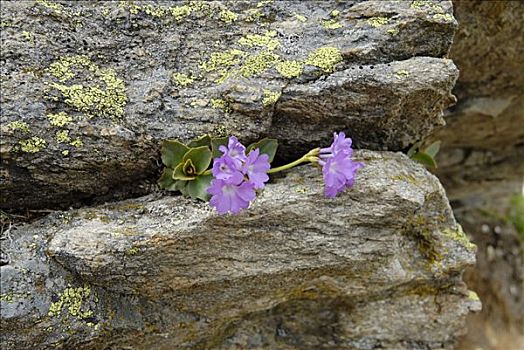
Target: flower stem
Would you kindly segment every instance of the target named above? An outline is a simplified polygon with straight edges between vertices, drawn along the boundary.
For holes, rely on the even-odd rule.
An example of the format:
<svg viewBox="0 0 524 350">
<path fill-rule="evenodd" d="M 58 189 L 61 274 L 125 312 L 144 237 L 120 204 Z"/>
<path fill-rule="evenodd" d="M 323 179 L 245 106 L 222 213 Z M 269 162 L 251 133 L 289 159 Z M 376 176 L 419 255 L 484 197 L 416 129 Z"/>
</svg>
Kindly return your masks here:
<svg viewBox="0 0 524 350">
<path fill-rule="evenodd" d="M 269 174 L 276 173 L 282 171 L 290 169 L 302 163 L 309 162 L 313 163 L 317 163 L 319 160 L 318 156 L 320 151 L 320 148 L 316 148 L 311 150 L 306 154 L 300 158 L 288 164 L 273 168 L 272 168 L 266 172 Z M 211 175 L 211 169 L 207 169 L 209 170 L 204 171 L 201 175 Z"/>
<path fill-rule="evenodd" d="M 272 168 L 266 173 L 271 174 L 290 169 L 302 163 L 309 162 L 314 162 L 318 161 L 319 148 L 315 148 L 300 158 L 292 162 L 275 168 Z"/>
</svg>

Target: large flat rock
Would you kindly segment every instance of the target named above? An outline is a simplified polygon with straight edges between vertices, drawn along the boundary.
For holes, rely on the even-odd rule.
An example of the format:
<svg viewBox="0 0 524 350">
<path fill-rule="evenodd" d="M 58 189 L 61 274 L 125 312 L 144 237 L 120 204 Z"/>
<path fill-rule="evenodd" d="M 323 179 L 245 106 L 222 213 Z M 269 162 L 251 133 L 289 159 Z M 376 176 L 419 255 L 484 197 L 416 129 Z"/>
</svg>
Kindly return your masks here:
<svg viewBox="0 0 524 350">
<path fill-rule="evenodd" d="M 289 159 L 301 151 L 328 141 L 334 130 L 346 130 L 360 148 L 400 150 L 423 138 L 443 122 L 440 112 L 454 101 L 451 91 L 457 76 L 457 68 L 446 58 L 456 26 L 450 1 L 358 1 L 336 2 L 313 1 L 209 2 L 59 2 L 43 1 L 5 2 L 1 8 L 2 76 L 2 126 L 0 188 L 2 192 L 0 207 L 14 209 L 66 207 L 92 200 L 115 199 L 149 193 L 157 175 L 158 144 L 161 139 L 176 138 L 186 141 L 205 132 L 215 135 L 234 134 L 247 143 L 263 136 L 277 136 L 283 144 L 280 159 Z"/>
<path fill-rule="evenodd" d="M 366 164 L 358 174 L 355 187 L 333 200 L 324 198 L 320 171 L 310 166 L 297 168 L 267 185 L 251 208 L 237 216 L 218 216 L 205 204 L 177 196 L 165 197 L 151 196 L 95 207 L 55 213 L 37 222 L 14 229 L 5 243 L 9 261 L 2 269 L 1 299 L 3 342 L 9 349 L 73 348 L 100 349 L 109 347 L 143 349 L 197 348 L 230 349 L 372 349 L 378 347 L 412 349 L 451 349 L 469 311 L 480 307 L 460 280 L 463 270 L 474 263 L 475 250 L 455 221 L 441 185 L 435 177 L 400 153 L 360 151 L 355 156 Z"/>
</svg>

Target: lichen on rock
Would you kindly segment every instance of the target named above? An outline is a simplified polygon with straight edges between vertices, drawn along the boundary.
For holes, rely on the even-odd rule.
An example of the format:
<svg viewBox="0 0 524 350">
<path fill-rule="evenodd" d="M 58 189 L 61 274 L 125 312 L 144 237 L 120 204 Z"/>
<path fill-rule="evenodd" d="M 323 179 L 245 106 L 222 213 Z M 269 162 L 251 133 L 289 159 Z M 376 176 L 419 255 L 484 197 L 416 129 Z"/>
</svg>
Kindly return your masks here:
<svg viewBox="0 0 524 350">
<path fill-rule="evenodd" d="M 79 111 L 85 113 L 89 116 L 120 118 L 124 116 L 124 108 L 127 101 L 126 89 L 123 80 L 117 77 L 115 71 L 111 69 L 101 69 L 85 56 L 69 56 L 61 58 L 49 66 L 48 72 L 60 82 L 48 82 L 50 87 L 60 92 L 63 98 L 65 103 Z M 84 80 L 80 83 L 75 83 L 68 85 L 64 84 L 79 76 L 77 75 L 82 75 Z"/>
<path fill-rule="evenodd" d="M 322 47 L 315 50 L 309 54 L 305 63 L 309 65 L 315 66 L 320 68 L 326 72 L 332 72 L 336 64 L 342 61 L 342 57 L 339 49 L 334 47 Z"/>
</svg>

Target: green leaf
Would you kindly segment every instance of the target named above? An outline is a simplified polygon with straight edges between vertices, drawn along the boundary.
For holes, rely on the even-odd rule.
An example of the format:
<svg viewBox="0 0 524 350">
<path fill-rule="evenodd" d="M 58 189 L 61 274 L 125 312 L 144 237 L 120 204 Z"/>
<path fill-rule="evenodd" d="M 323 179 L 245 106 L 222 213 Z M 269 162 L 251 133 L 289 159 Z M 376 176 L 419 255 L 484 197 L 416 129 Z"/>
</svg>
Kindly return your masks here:
<svg viewBox="0 0 524 350">
<path fill-rule="evenodd" d="M 229 137 L 225 136 L 227 137 L 215 138 L 211 139 L 212 152 L 212 156 L 213 158 L 217 158 L 222 156 L 222 153 L 219 149 L 220 146 L 225 145 L 227 146 L 229 138 Z"/>
<path fill-rule="evenodd" d="M 164 165 L 174 169 L 182 160 L 184 155 L 189 149 L 188 147 L 176 140 L 163 140 L 161 147 L 161 158 Z"/>
<path fill-rule="evenodd" d="M 427 167 L 433 168 L 437 168 L 437 165 L 433 157 L 426 153 L 422 152 L 417 152 L 410 158 L 426 166 Z"/>
<path fill-rule="evenodd" d="M 269 157 L 270 164 L 273 160 L 277 150 L 278 146 L 278 141 L 275 139 L 265 138 L 253 144 L 252 144 L 247 147 L 247 153 L 249 154 L 250 151 L 255 149 L 258 148 L 260 149 L 260 154 L 267 154 Z"/>
<path fill-rule="evenodd" d="M 187 186 L 190 181 L 181 180 L 177 180 L 175 184 L 175 189 L 181 192 L 184 196 L 189 196 Z"/>
<path fill-rule="evenodd" d="M 207 190 L 213 177 L 212 175 L 200 175 L 192 181 L 189 181 L 187 186 L 188 192 L 190 197 L 200 199 L 204 201 L 208 200 L 210 196 L 207 192 Z"/>
<path fill-rule="evenodd" d="M 417 142 L 413 144 L 407 152 L 407 156 L 411 158 L 415 153 L 418 149 L 420 145 L 420 142 Z"/>
<path fill-rule="evenodd" d="M 173 176 L 173 169 L 169 168 L 164 168 L 164 170 L 159 180 L 158 181 L 160 188 L 165 189 L 170 191 L 174 191 L 178 189 L 174 188 L 176 187 L 176 183 L 172 176 Z"/>
<path fill-rule="evenodd" d="M 193 148 L 204 146 L 210 147 L 211 145 L 211 137 L 207 134 L 193 140 L 188 143 L 188 147 Z"/>
<path fill-rule="evenodd" d="M 175 180 L 192 180 L 194 179 L 196 175 L 194 176 L 189 176 L 185 174 L 184 169 L 184 163 L 180 163 L 174 170 L 172 178 Z"/>
<path fill-rule="evenodd" d="M 433 158 L 437 155 L 440 149 L 441 143 L 441 141 L 436 141 L 434 142 L 426 148 L 424 149 L 424 153 L 428 154 L 429 155 Z"/>
<path fill-rule="evenodd" d="M 182 170 L 185 175 L 190 176 L 196 177 L 198 175 L 195 167 L 191 159 L 187 159 L 184 163 Z"/>
<path fill-rule="evenodd" d="M 202 147 L 192 148 L 184 155 L 183 160 L 184 164 L 187 160 L 191 160 L 196 170 L 196 174 L 200 174 L 206 170 L 209 166 L 211 162 L 212 157 L 212 153 L 209 148 L 210 147 L 204 146 L 200 146 Z"/>
</svg>

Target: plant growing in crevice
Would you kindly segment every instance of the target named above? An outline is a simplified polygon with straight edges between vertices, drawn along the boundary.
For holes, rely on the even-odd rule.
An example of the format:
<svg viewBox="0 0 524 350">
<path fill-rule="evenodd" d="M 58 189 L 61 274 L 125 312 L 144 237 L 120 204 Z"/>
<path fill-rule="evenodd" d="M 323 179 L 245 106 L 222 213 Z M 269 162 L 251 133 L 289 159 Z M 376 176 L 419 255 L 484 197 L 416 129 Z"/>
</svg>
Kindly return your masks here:
<svg viewBox="0 0 524 350">
<path fill-rule="evenodd" d="M 325 185 L 324 194 L 330 199 L 346 189 L 353 186 L 357 170 L 362 167 L 363 163 L 355 162 L 352 158 L 352 140 L 342 132 L 334 134 L 334 140 L 330 147 L 312 149 L 300 158 L 288 164 L 271 168 L 278 146 L 278 140 L 269 138 L 265 138 L 246 147 L 234 136 L 228 137 L 212 138 L 208 135 L 201 136 L 185 145 L 177 140 L 164 140 L 161 147 L 162 162 L 166 166 L 158 182 L 161 188 L 171 191 L 179 191 L 185 196 L 209 202 L 220 214 L 237 213 L 247 208 L 256 197 L 258 191 L 263 189 L 271 174 L 290 169 L 302 163 L 310 163 L 321 167 Z"/>
</svg>

